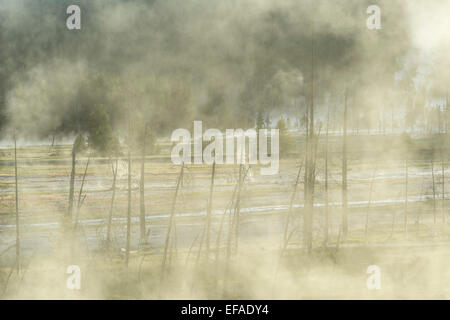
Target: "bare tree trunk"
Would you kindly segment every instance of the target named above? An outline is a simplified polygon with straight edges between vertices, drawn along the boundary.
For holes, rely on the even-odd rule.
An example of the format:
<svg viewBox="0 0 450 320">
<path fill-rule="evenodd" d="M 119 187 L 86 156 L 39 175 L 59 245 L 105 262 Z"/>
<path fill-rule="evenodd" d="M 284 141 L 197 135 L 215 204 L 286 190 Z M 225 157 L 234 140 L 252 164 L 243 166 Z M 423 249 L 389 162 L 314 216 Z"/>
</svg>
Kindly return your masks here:
<svg viewBox="0 0 450 320">
<path fill-rule="evenodd" d="M 343 209 L 342 218 L 342 229 L 344 241 L 347 237 L 348 231 L 348 214 L 347 191 L 347 91 L 345 91 L 344 104 L 344 112 L 343 135 L 343 149 L 342 154 L 343 152 L 342 169 L 342 211 Z"/>
<path fill-rule="evenodd" d="M 20 268 L 20 239 L 19 218 L 19 209 L 18 188 L 18 180 L 17 159 L 17 152 L 16 133 L 14 128 L 14 156 L 15 178 L 15 200 L 16 222 L 16 270 L 18 275 Z"/>
<path fill-rule="evenodd" d="M 209 258 L 210 246 L 210 234 L 212 209 L 213 191 L 214 186 L 215 170 L 216 164 L 214 160 L 212 167 L 211 183 L 210 188 L 210 192 L 207 210 L 206 225 L 206 255 L 207 259 Z"/>
<path fill-rule="evenodd" d="M 173 228 L 175 206 L 179 189 L 181 181 L 182 181 L 183 177 L 184 167 L 184 162 L 181 167 L 180 173 L 177 181 L 176 188 L 174 196 L 172 203 L 170 214 L 169 221 L 168 229 L 166 235 L 164 250 L 162 265 L 162 279 L 164 278 L 164 274 L 166 265 L 167 255 L 170 241 L 170 237 L 172 232 L 172 228 Z"/>
<path fill-rule="evenodd" d="M 227 211 L 230 210 L 230 217 L 231 215 L 231 206 L 233 205 L 235 196 L 237 192 L 238 185 L 236 184 L 235 189 L 234 187 L 230 202 L 225 209 L 223 214 L 219 228 L 218 235 L 216 241 L 216 260 L 218 263 L 219 259 L 219 253 L 220 245 L 222 234 L 223 227 Z"/>
<path fill-rule="evenodd" d="M 241 180 L 241 176 L 242 164 L 240 164 L 239 169 L 239 179 L 236 186 L 236 199 L 234 204 L 235 206 L 233 212 L 233 214 L 231 214 L 231 208 L 230 211 L 230 216 L 228 230 L 227 244 L 226 259 L 227 266 L 231 255 L 231 250 L 233 234 L 233 230 L 235 229 L 235 212 L 237 200 L 237 197 L 239 192 Z"/>
<path fill-rule="evenodd" d="M 329 221 L 329 212 L 328 185 L 328 154 L 329 132 L 329 109 L 328 107 L 327 116 L 326 132 L 325 145 L 325 198 L 325 211 L 324 232 L 324 245 L 326 246 L 328 243 Z"/>
<path fill-rule="evenodd" d="M 405 198 L 404 217 L 404 230 L 405 234 L 407 234 L 408 212 L 408 159 L 406 159 L 405 162 Z"/>
<path fill-rule="evenodd" d="M 309 111 L 309 128 L 307 154 L 307 160 L 305 170 L 306 181 L 305 182 L 305 199 L 306 201 L 304 209 L 304 246 L 309 254 L 312 250 L 312 234 L 313 220 L 314 198 L 315 171 L 314 168 L 314 134 L 314 75 L 314 28 L 313 26 L 312 41 L 312 52 L 311 56 L 312 60 L 312 68 L 311 91 L 311 101 Z"/>
<path fill-rule="evenodd" d="M 286 221 L 284 233 L 283 238 L 283 248 L 282 252 L 286 248 L 288 244 L 288 240 L 289 226 L 292 215 L 293 207 L 294 202 L 297 191 L 297 187 L 300 179 L 299 180 L 302 169 L 303 163 L 301 163 L 298 172 L 294 186 L 293 191 L 290 202 L 289 209 Z"/>
<path fill-rule="evenodd" d="M 127 226 L 126 245 L 126 266 L 128 267 L 129 260 L 131 231 L 131 140 L 130 142 L 129 140 L 128 153 L 128 188 L 127 201 L 128 199 L 127 208 Z M 129 133 L 130 131 L 130 123 L 129 126 Z M 130 136 L 129 139 L 130 140 Z"/>
<path fill-rule="evenodd" d="M 304 180 L 304 201 L 306 205 L 307 199 L 307 191 L 308 175 L 308 168 L 309 160 L 308 162 L 309 152 L 309 107 L 308 107 L 305 112 L 306 118 L 306 122 L 305 143 L 305 152 L 304 161 L 305 165 Z"/>
<path fill-rule="evenodd" d="M 144 133 L 142 151 L 141 167 L 140 188 L 140 237 L 141 243 L 145 243 L 146 241 L 146 237 L 145 214 L 145 165 L 146 147 L 147 125 L 145 125 L 144 129 Z"/>
<path fill-rule="evenodd" d="M 84 201 L 84 197 L 82 200 L 82 196 L 85 180 L 86 176 L 89 165 L 90 160 L 90 156 L 89 155 L 86 165 L 85 170 L 83 176 L 81 185 L 79 193 L 78 201 L 76 209 L 76 213 L 74 229 L 76 232 L 77 226 L 78 228 L 79 215 L 80 209 L 82 205 L 82 201 Z"/>
<path fill-rule="evenodd" d="M 206 222 L 204 227 L 201 233 L 201 238 L 199 246 L 199 249 L 196 261 L 196 266 L 200 258 L 203 246 L 206 237 L 206 256 L 207 260 L 209 259 L 210 245 L 210 238 L 211 218 L 213 190 L 215 171 L 215 162 L 213 162 L 211 179 L 210 192 L 207 204 L 207 210 L 205 220 Z"/>
<path fill-rule="evenodd" d="M 224 293 L 226 292 L 229 272 L 230 263 L 231 255 L 231 251 L 233 235 L 233 231 L 235 231 L 235 239 L 236 243 L 235 247 L 235 251 L 237 251 L 238 233 L 239 232 L 238 228 L 239 220 L 238 222 L 239 216 L 238 218 L 239 213 L 238 210 L 240 198 L 240 193 L 241 189 L 243 165 L 242 162 L 239 166 L 239 179 L 237 183 L 236 196 L 235 205 L 234 210 L 232 215 L 230 210 L 230 216 L 228 230 L 228 234 L 226 255 L 225 268 L 224 283 L 223 287 L 224 289 Z"/>
<path fill-rule="evenodd" d="M 234 212 L 235 230 L 235 251 L 237 254 L 239 241 L 240 227 L 240 207 L 241 193 L 243 181 L 243 175 L 244 167 L 242 164 L 242 169 L 240 169 L 239 176 L 239 186 L 237 195 L 235 208 Z"/>
<path fill-rule="evenodd" d="M 441 205 L 442 213 L 442 224 L 444 225 L 446 224 L 445 209 L 445 168 L 443 158 L 442 148 L 441 150 L 441 167 L 442 183 L 441 188 L 442 186 L 442 196 L 441 194 L 442 200 L 442 207 Z"/>
<path fill-rule="evenodd" d="M 111 240 L 111 230 L 113 211 L 113 207 L 115 198 L 116 188 L 116 182 L 118 167 L 118 158 L 116 154 L 115 168 L 115 170 L 113 165 L 113 177 L 112 190 L 112 194 L 110 203 L 110 207 L 108 219 L 107 230 L 106 240 L 106 244 L 109 248 Z"/>
<path fill-rule="evenodd" d="M 75 171 L 76 169 L 76 144 L 77 138 L 73 144 L 71 156 L 72 155 L 71 169 L 70 184 L 69 195 L 68 214 L 71 218 L 73 210 L 74 194 Z"/>
<path fill-rule="evenodd" d="M 434 166 L 433 159 L 431 159 L 431 165 L 432 181 L 433 199 L 433 214 L 434 224 L 436 224 L 436 213 L 437 215 L 436 208 L 436 194 L 435 181 L 434 170 Z"/>
</svg>

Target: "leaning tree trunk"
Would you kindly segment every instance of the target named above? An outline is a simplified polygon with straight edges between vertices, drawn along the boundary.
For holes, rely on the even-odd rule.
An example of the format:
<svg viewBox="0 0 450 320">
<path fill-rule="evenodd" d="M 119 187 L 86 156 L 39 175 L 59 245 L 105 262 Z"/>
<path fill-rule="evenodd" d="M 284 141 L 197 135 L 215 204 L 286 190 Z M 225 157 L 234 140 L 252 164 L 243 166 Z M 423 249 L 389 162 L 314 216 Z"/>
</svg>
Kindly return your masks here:
<svg viewBox="0 0 450 320">
<path fill-rule="evenodd" d="M 242 180 L 245 179 L 246 174 L 247 173 L 243 174 L 243 166 L 242 161 L 239 166 L 239 179 L 236 186 L 236 197 L 234 209 L 233 214 L 230 207 L 230 217 L 229 221 L 227 242 L 226 253 L 225 268 L 223 282 L 223 294 L 225 295 L 228 289 L 228 282 L 230 265 L 231 257 L 231 251 L 233 235 L 233 231 L 235 231 L 235 239 L 236 243 L 235 248 L 235 253 L 237 252 L 238 242 L 238 237 L 239 231 L 238 227 L 239 221 L 239 214 L 238 210 L 240 201 L 240 194 L 242 185 Z"/>
<path fill-rule="evenodd" d="M 210 191 L 207 210 L 206 229 L 206 258 L 209 259 L 210 245 L 210 233 L 211 225 L 212 213 L 212 209 L 213 191 L 214 185 L 215 171 L 216 163 L 214 160 L 212 167 L 211 183 L 210 187 Z"/>
<path fill-rule="evenodd" d="M 71 218 L 73 210 L 74 194 L 75 171 L 76 169 L 76 149 L 77 139 L 76 139 L 73 145 L 71 154 L 72 158 L 71 167 L 70 184 L 69 195 L 68 214 Z"/>
<path fill-rule="evenodd" d="M 146 237 L 145 214 L 145 167 L 146 145 L 147 125 L 144 126 L 144 131 L 142 151 L 141 165 L 140 188 L 140 239 L 141 243 L 145 243 L 146 241 Z"/>
<path fill-rule="evenodd" d="M 20 267 L 20 239 L 19 220 L 19 209 L 18 188 L 18 181 L 17 160 L 17 153 L 16 134 L 14 130 L 14 156 L 15 178 L 15 200 L 16 222 L 16 267 L 17 273 L 19 273 Z"/>
<path fill-rule="evenodd" d="M 243 180 L 244 170 L 245 170 L 244 166 L 242 166 L 242 170 L 240 170 L 239 175 L 239 184 L 234 212 L 235 230 L 235 253 L 239 252 L 238 251 L 239 242 L 240 234 L 240 213 L 241 199 L 241 195 Z"/>
<path fill-rule="evenodd" d="M 113 211 L 113 207 L 115 198 L 116 188 L 116 182 L 118 167 L 118 158 L 116 155 L 115 168 L 115 170 L 113 165 L 113 174 L 112 193 L 109 212 L 107 228 L 106 242 L 106 246 L 109 248 L 111 240 L 111 230 Z"/>
<path fill-rule="evenodd" d="M 174 223 L 175 207 L 178 194 L 181 182 L 183 178 L 184 168 L 184 163 L 182 163 L 180 173 L 177 182 L 174 197 L 172 203 L 169 219 L 169 223 L 165 241 L 163 257 L 162 266 L 162 270 L 161 279 L 163 282 L 164 278 L 166 266 L 166 263 L 171 234 L 174 227 Z"/>
<path fill-rule="evenodd" d="M 289 239 L 289 226 L 292 218 L 292 214 L 294 203 L 295 198 L 297 191 L 298 184 L 299 182 L 303 164 L 302 162 L 299 167 L 298 173 L 296 179 L 290 201 L 289 208 L 286 220 L 286 222 L 284 230 L 282 246 L 282 254 L 287 247 Z"/>
<path fill-rule="evenodd" d="M 79 193 L 77 205 L 76 210 L 75 223 L 74 227 L 74 231 L 76 231 L 78 226 L 79 220 L 79 216 L 80 210 L 86 196 L 86 194 L 83 198 L 83 190 L 89 164 L 90 160 L 90 156 L 89 155 L 86 165 L 85 170 L 83 176 L 81 185 Z"/>
</svg>

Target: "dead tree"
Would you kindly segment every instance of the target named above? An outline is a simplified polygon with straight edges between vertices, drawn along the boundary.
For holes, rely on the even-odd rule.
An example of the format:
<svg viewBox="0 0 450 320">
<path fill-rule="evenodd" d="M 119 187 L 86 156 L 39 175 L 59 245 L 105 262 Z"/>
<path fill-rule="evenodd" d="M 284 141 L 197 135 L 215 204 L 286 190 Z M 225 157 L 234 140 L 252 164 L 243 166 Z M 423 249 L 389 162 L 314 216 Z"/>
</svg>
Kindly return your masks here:
<svg viewBox="0 0 450 320">
<path fill-rule="evenodd" d="M 69 195 L 68 214 L 71 218 L 73 212 L 74 192 L 74 188 L 76 169 L 76 154 L 82 149 L 84 142 L 83 136 L 81 134 L 76 137 L 72 147 L 71 156 L 71 173 L 70 178 Z"/>
<path fill-rule="evenodd" d="M 347 111 L 348 113 L 347 106 L 347 89 L 344 95 L 344 113 L 343 130 L 342 165 L 342 234 L 344 241 L 347 237 L 348 231 L 348 210 L 347 187 Z"/>
<path fill-rule="evenodd" d="M 433 216 L 434 224 L 436 224 L 436 194 L 435 181 L 434 170 L 434 166 L 433 159 L 431 159 L 431 164 L 432 182 L 433 200 Z"/>
<path fill-rule="evenodd" d="M 239 182 L 236 200 L 233 217 L 234 217 L 233 222 L 234 220 L 235 234 L 235 251 L 236 253 L 238 251 L 238 247 L 240 230 L 240 209 L 241 195 L 243 180 L 243 175 L 244 167 L 242 164 L 239 173 Z"/>
<path fill-rule="evenodd" d="M 71 166 L 70 184 L 69 189 L 69 196 L 68 215 L 72 216 L 73 209 L 74 191 L 75 169 L 76 171 L 76 139 L 72 147 L 71 158 L 72 159 Z"/>
<path fill-rule="evenodd" d="M 180 173 L 177 182 L 174 197 L 172 203 L 169 219 L 168 229 L 166 235 L 162 265 L 162 278 L 163 280 L 166 266 L 167 255 L 170 242 L 170 238 L 174 224 L 175 206 L 181 182 L 183 178 L 184 167 L 184 163 L 182 163 Z"/>
<path fill-rule="evenodd" d="M 309 254 L 312 250 L 312 241 L 313 233 L 312 235 L 313 221 L 314 197 L 315 174 L 314 163 L 315 163 L 314 154 L 315 147 L 314 146 L 315 139 L 314 126 L 314 50 L 314 31 L 313 29 L 312 40 L 312 52 L 311 56 L 312 60 L 311 79 L 311 99 L 309 107 L 309 117 L 308 115 L 309 128 L 307 136 L 307 141 L 305 171 L 305 192 L 304 221 L 304 246 Z"/>
<path fill-rule="evenodd" d="M 442 203 L 441 207 L 442 211 L 442 223 L 444 226 L 446 222 L 445 211 L 445 169 L 442 152 L 442 148 L 441 151 L 441 167 L 442 185 L 441 183 L 442 192 L 441 190 L 442 196 L 441 194 L 442 199 Z"/>
<path fill-rule="evenodd" d="M 110 204 L 110 208 L 108 218 L 107 228 L 106 241 L 106 245 L 109 247 L 111 240 L 111 230 L 113 213 L 113 209 L 115 197 L 116 189 L 116 182 L 118 167 L 118 158 L 116 155 L 115 168 L 111 161 L 113 174 L 112 192 Z"/>
<path fill-rule="evenodd" d="M 242 184 L 243 176 L 243 165 L 241 160 L 239 167 L 239 172 L 236 191 L 236 200 L 235 200 L 233 213 L 230 212 L 227 243 L 226 252 L 225 271 L 223 288 L 226 293 L 229 271 L 231 256 L 231 252 L 233 236 L 233 232 L 234 230 L 235 246 L 235 252 L 237 252 L 238 243 L 238 237 L 239 231 L 238 227 L 239 221 L 239 211 L 238 211 L 240 199 L 240 195 Z"/>
<path fill-rule="evenodd" d="M 147 125 L 145 125 L 144 128 L 144 132 L 142 150 L 141 166 L 140 187 L 140 237 L 141 243 L 145 243 L 146 241 L 146 237 L 145 214 L 145 165 L 146 147 Z"/>
<path fill-rule="evenodd" d="M 236 211 L 238 194 L 239 194 L 241 186 L 241 181 L 242 163 L 241 165 L 240 163 L 239 168 L 238 180 L 236 184 L 236 194 L 235 199 L 233 205 L 234 203 L 233 214 L 231 209 L 230 211 L 230 216 L 228 229 L 227 246 L 227 256 L 226 260 L 228 261 L 230 257 L 233 237 L 233 230 L 235 230 L 236 216 Z"/>
<path fill-rule="evenodd" d="M 300 176 L 302 169 L 303 163 L 301 163 L 298 171 L 290 201 L 289 208 L 286 220 L 284 232 L 283 236 L 281 249 L 277 265 L 275 271 L 274 277 L 274 281 L 273 285 L 276 285 L 275 284 L 277 277 L 282 258 L 283 257 L 288 245 L 291 236 L 295 229 L 289 233 L 289 226 L 291 218 L 292 218 L 293 206 L 296 194 Z"/>
<path fill-rule="evenodd" d="M 229 224 L 227 240 L 227 257 L 228 255 L 228 248 L 231 248 L 232 230 L 234 229 L 231 227 L 232 223 L 232 207 L 235 202 L 236 195 L 238 191 L 239 186 L 239 182 L 237 182 L 233 190 L 233 192 L 230 200 L 227 206 L 224 211 L 220 224 L 218 233 L 216 241 L 216 259 L 217 263 L 219 261 L 219 257 L 220 245 L 222 237 L 222 232 L 226 215 L 226 212 L 229 211 L 230 212 L 229 217 Z M 249 169 L 249 168 L 245 171 L 243 178 L 244 181 L 246 177 Z"/>
<path fill-rule="evenodd" d="M 328 242 L 329 222 L 329 212 L 328 185 L 328 154 L 329 132 L 329 107 L 327 113 L 327 118 L 325 144 L 325 156 L 324 154 L 325 160 L 325 180 L 324 184 L 325 192 L 325 209 L 324 230 L 324 245 L 326 246 Z"/>
<path fill-rule="evenodd" d="M 404 216 L 404 230 L 405 234 L 407 234 L 408 212 L 408 160 L 406 157 L 405 164 L 405 197 Z"/>
<path fill-rule="evenodd" d="M 83 190 L 86 176 L 89 165 L 90 160 L 90 156 L 89 156 L 87 161 L 80 188 L 77 205 L 76 210 L 76 214 L 74 228 L 75 232 L 77 230 L 79 219 L 79 213 L 82 205 L 86 196 L 85 194 L 83 198 Z"/>
<path fill-rule="evenodd" d="M 292 194 L 290 201 L 288 213 L 286 220 L 285 228 L 283 238 L 283 243 L 282 248 L 283 248 L 282 252 L 287 247 L 288 243 L 289 224 L 292 218 L 293 206 L 295 198 L 297 192 L 297 188 L 299 181 L 300 176 L 302 169 L 303 163 L 301 163 L 298 171 Z"/>
<path fill-rule="evenodd" d="M 212 210 L 213 190 L 214 186 L 215 170 L 216 164 L 214 160 L 212 167 L 212 170 L 211 181 L 209 199 L 207 208 L 206 227 L 206 255 L 207 259 L 209 258 L 210 246 L 210 230 L 211 228 Z"/>
<path fill-rule="evenodd" d="M 127 201 L 128 199 L 127 208 L 127 225 L 126 244 L 126 266 L 128 266 L 129 260 L 130 247 L 131 233 L 131 140 L 129 135 L 128 157 L 128 188 Z M 128 124 L 129 128 L 129 134 L 130 132 L 130 123 Z"/>
<path fill-rule="evenodd" d="M 222 232 L 225 223 L 225 219 L 227 215 L 227 211 L 229 211 L 229 216 L 228 230 L 226 238 L 226 243 L 225 250 L 226 248 L 225 266 L 224 271 L 225 269 L 224 283 L 223 288 L 226 289 L 226 285 L 228 274 L 229 263 L 231 255 L 231 246 L 233 226 L 232 218 L 233 220 L 232 208 L 235 201 L 236 197 L 239 187 L 239 181 L 237 181 L 232 193 L 231 198 L 225 209 L 223 213 L 218 232 L 216 240 L 216 253 L 215 258 L 216 262 L 215 266 L 216 270 L 215 286 L 217 287 L 220 263 L 220 249 L 222 237 Z M 248 167 L 245 171 L 241 180 L 245 181 L 247 175 L 250 167 Z"/>
<path fill-rule="evenodd" d="M 19 218 L 19 209 L 18 188 L 18 180 L 17 159 L 17 150 L 16 133 L 14 129 L 14 157 L 15 179 L 15 200 L 16 222 L 16 270 L 18 275 L 20 268 L 20 239 Z"/>
<path fill-rule="evenodd" d="M 214 185 L 215 167 L 215 162 L 213 162 L 211 179 L 210 192 L 207 204 L 207 209 L 205 219 L 205 224 L 203 229 L 201 232 L 201 238 L 199 246 L 198 255 L 197 253 L 196 265 L 196 267 L 200 258 L 203 246 L 203 243 L 206 242 L 206 259 L 208 260 L 209 259 L 210 247 L 210 234 L 212 214 L 212 207 L 213 189 Z"/>
</svg>

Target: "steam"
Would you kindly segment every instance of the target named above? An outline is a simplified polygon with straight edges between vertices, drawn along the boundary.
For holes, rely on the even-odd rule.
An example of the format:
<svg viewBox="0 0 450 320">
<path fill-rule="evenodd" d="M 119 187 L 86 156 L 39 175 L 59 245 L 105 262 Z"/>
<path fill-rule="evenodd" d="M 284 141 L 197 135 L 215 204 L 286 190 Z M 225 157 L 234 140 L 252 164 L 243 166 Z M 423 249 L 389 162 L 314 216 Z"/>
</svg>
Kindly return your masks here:
<svg viewBox="0 0 450 320">
<path fill-rule="evenodd" d="M 317 98 L 319 118 L 324 115 L 327 107 L 320 102 L 328 95 L 342 96 L 344 88 L 351 90 L 354 97 L 369 97 L 363 105 L 358 105 L 359 113 L 377 113 L 384 105 L 393 101 L 390 95 L 402 90 L 395 86 L 395 78 L 420 77 L 426 64 L 433 67 L 427 76 L 437 88 L 449 79 L 447 71 L 437 73 L 436 65 L 448 64 L 448 24 L 445 13 L 449 10 L 447 1 L 406 3 L 401 1 L 379 1 L 382 17 L 382 30 L 368 30 L 365 26 L 367 5 L 363 2 L 301 1 L 229 1 L 225 2 L 207 1 L 79 1 L 82 12 L 82 30 L 70 31 L 65 26 L 65 3 L 44 1 L 40 6 L 34 1 L 18 1 L 4 0 L 0 11 L 2 44 L 2 116 L 7 127 L 17 126 L 23 136 L 45 136 L 56 130 L 63 135 L 68 133 L 58 128 L 68 109 L 73 109 L 83 93 L 77 90 L 94 73 L 121 80 L 124 86 L 134 87 L 133 78 L 144 88 L 151 86 L 171 92 L 186 91 L 191 98 L 182 108 L 192 110 L 181 123 L 171 122 L 172 113 L 160 117 L 167 111 L 154 94 L 141 95 L 152 108 L 143 107 L 145 114 L 163 121 L 163 135 L 181 125 L 186 125 L 196 118 L 209 122 L 211 126 L 252 126 L 259 111 L 275 117 L 279 112 L 299 117 L 309 98 L 311 71 L 311 47 L 314 35 Z M 129 109 L 137 95 L 122 92 L 121 108 L 111 108 L 109 118 L 115 128 L 121 125 L 111 119 L 121 118 L 113 113 Z M 117 98 L 117 88 L 109 82 L 105 90 L 108 96 Z M 394 108 L 405 108 L 403 101 L 396 101 Z M 282 78 L 283 86 L 276 85 Z M 404 71 L 408 64 L 410 72 Z"/>
</svg>

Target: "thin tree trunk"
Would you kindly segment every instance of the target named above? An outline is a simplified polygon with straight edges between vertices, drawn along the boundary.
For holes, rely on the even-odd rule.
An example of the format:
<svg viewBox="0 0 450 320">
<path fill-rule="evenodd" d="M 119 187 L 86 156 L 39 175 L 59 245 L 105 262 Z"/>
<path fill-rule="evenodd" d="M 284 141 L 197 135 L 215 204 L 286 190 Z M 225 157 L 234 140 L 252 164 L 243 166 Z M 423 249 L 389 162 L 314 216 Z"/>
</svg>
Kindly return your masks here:
<svg viewBox="0 0 450 320">
<path fill-rule="evenodd" d="M 233 205 L 235 196 L 237 192 L 238 185 L 236 185 L 233 191 L 230 202 L 224 211 L 219 228 L 218 235 L 216 241 L 216 259 L 218 263 L 219 257 L 219 252 L 221 239 L 223 227 L 227 211 L 230 210 L 230 217 L 231 215 L 231 206 Z"/>
<path fill-rule="evenodd" d="M 314 63 L 314 26 L 313 28 L 312 35 L 311 60 L 312 58 L 311 89 L 311 101 L 309 111 L 309 129 L 306 167 L 305 195 L 306 201 L 304 209 L 304 246 L 309 254 L 312 250 L 312 228 L 313 224 L 314 194 L 315 175 L 314 168 L 314 119 Z"/>
<path fill-rule="evenodd" d="M 306 206 L 307 199 L 308 187 L 307 189 L 308 183 L 308 179 L 309 151 L 309 108 L 307 108 L 306 111 L 306 125 L 305 146 L 305 152 L 304 161 L 305 165 L 304 180 L 304 202 Z"/>
<path fill-rule="evenodd" d="M 324 245 L 326 246 L 328 242 L 329 222 L 329 214 L 328 183 L 328 154 L 329 132 L 329 109 L 328 107 L 327 116 L 327 123 L 325 143 L 325 212 L 324 233 Z"/>
<path fill-rule="evenodd" d="M 130 249 L 131 231 L 131 141 L 130 141 L 129 141 L 128 151 L 128 188 L 127 201 L 128 199 L 127 208 L 127 226 L 126 245 L 126 265 L 128 268 L 129 258 Z M 129 139 L 130 140 L 130 127 L 130 123 L 128 124 L 129 128 Z"/>
<path fill-rule="evenodd" d="M 299 168 L 298 172 L 294 186 L 293 191 L 290 202 L 289 209 L 286 221 L 284 233 L 283 238 L 283 250 L 287 247 L 288 241 L 289 226 L 292 215 L 292 211 L 296 193 L 297 193 L 297 187 L 299 182 L 303 164 L 301 164 Z"/>
<path fill-rule="evenodd" d="M 116 180 L 118 168 L 118 158 L 116 155 L 115 168 L 115 170 L 113 165 L 113 177 L 112 190 L 112 194 L 110 204 L 110 208 L 109 212 L 107 228 L 106 243 L 107 247 L 109 248 L 111 240 L 111 231 L 113 212 L 113 207 L 115 198 L 116 188 Z"/>
<path fill-rule="evenodd" d="M 183 178 L 184 167 L 184 163 L 182 163 L 182 164 L 179 176 L 177 181 L 176 188 L 174 196 L 172 203 L 170 214 L 169 221 L 168 229 L 166 235 L 164 250 L 162 265 L 162 279 L 164 278 L 167 256 L 170 240 L 170 238 L 173 226 L 175 206 L 180 185 L 181 181 Z"/>
<path fill-rule="evenodd" d="M 73 144 L 71 156 L 72 155 L 71 169 L 70 184 L 69 195 L 68 214 L 71 218 L 73 210 L 74 194 L 75 171 L 76 169 L 76 144 L 77 138 Z"/>
<path fill-rule="evenodd" d="M 17 152 L 16 133 L 14 129 L 14 156 L 15 178 L 15 200 L 16 222 L 16 270 L 18 275 L 20 268 L 20 239 L 19 218 L 19 209 L 18 188 L 18 180 L 17 159 Z"/>
<path fill-rule="evenodd" d="M 81 185 L 76 209 L 76 213 L 74 229 L 76 231 L 78 226 L 79 216 L 80 209 L 82 204 L 82 196 L 85 180 L 87 173 L 87 172 L 89 165 L 90 160 L 90 156 L 89 155 L 86 165 L 85 170 L 83 176 Z"/>
<path fill-rule="evenodd" d="M 441 150 L 441 169 L 442 183 L 441 188 L 442 186 L 442 192 L 441 190 L 442 196 L 441 194 L 442 199 L 442 203 L 441 207 L 442 211 L 442 223 L 444 226 L 446 222 L 445 211 L 445 168 L 443 158 L 442 148 Z"/>
<path fill-rule="evenodd" d="M 343 209 L 342 218 L 342 230 L 344 241 L 347 237 L 348 231 L 348 214 L 347 191 L 347 92 L 346 90 L 344 100 L 344 112 L 343 135 L 343 149 L 342 154 L 343 152 L 342 169 L 342 211 Z"/>
<path fill-rule="evenodd" d="M 207 204 L 207 211 L 205 219 L 206 222 L 204 227 L 201 233 L 201 238 L 199 246 L 199 248 L 196 261 L 196 266 L 200 258 L 203 246 L 206 237 L 206 256 L 207 260 L 209 259 L 210 245 L 210 234 L 211 216 L 212 204 L 213 188 L 214 184 L 215 168 L 215 162 L 213 162 L 211 179 L 210 192 Z"/>
<path fill-rule="evenodd" d="M 432 181 L 433 199 L 433 214 L 434 224 L 436 224 L 436 213 L 437 215 L 436 208 L 436 195 L 435 180 L 434 171 L 434 167 L 433 158 L 431 161 L 431 165 Z"/>
<path fill-rule="evenodd" d="M 236 249 L 237 251 L 238 234 L 238 230 L 236 225 L 240 222 L 238 222 L 237 210 L 240 196 L 241 184 L 243 166 L 242 161 L 239 167 L 239 179 L 237 183 L 236 200 L 233 215 L 230 209 L 230 216 L 228 230 L 227 248 L 226 252 L 225 271 L 223 288 L 225 293 L 227 289 L 227 286 L 229 271 L 231 255 L 231 251 L 233 234 L 233 230 L 235 231 L 236 245 Z"/>
<path fill-rule="evenodd" d="M 244 167 L 242 164 L 240 169 L 239 176 L 239 184 L 236 201 L 234 212 L 234 216 L 235 236 L 235 251 L 237 254 L 238 248 L 240 230 L 240 206 L 241 194 L 243 179 L 243 175 Z"/>
<path fill-rule="evenodd" d="M 211 218 L 212 213 L 212 209 L 213 191 L 214 186 L 215 170 L 216 164 L 214 160 L 212 167 L 212 170 L 211 181 L 209 198 L 207 210 L 206 227 L 206 255 L 207 259 L 209 258 L 210 246 L 210 236 L 211 222 L 212 216 Z"/>
<path fill-rule="evenodd" d="M 404 217 L 404 230 L 405 234 L 407 234 L 408 212 L 408 159 L 406 159 L 405 162 L 405 198 Z"/>
<path fill-rule="evenodd" d="M 223 286 L 225 291 L 228 273 L 228 264 L 230 257 L 231 245 L 232 229 L 233 231 L 232 224 L 232 217 L 233 217 L 231 212 L 234 201 L 235 203 L 235 198 L 239 187 L 239 183 L 236 183 L 235 187 L 234 187 L 230 202 L 225 209 L 222 217 L 216 241 L 216 274 L 219 274 L 218 269 L 219 271 L 219 257 L 221 237 L 225 218 L 226 216 L 226 212 L 229 211 L 229 222 L 227 242 L 226 248 L 225 273 L 224 280 L 224 284 Z M 247 177 L 248 169 L 244 172 L 243 181 Z M 216 288 L 217 286 L 218 276 L 215 281 Z"/>
<path fill-rule="evenodd" d="M 145 213 L 145 192 L 144 194 L 145 188 L 145 165 L 146 145 L 147 125 L 145 125 L 144 129 L 144 133 L 142 151 L 141 167 L 140 188 L 140 237 L 141 243 L 145 243 L 146 242 L 146 238 Z"/>
</svg>

